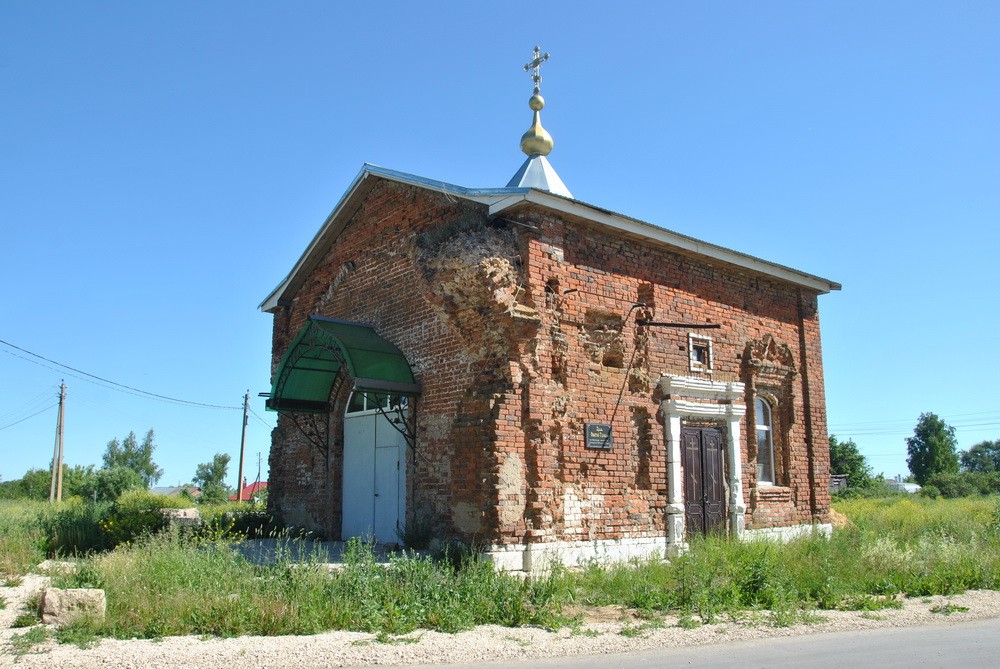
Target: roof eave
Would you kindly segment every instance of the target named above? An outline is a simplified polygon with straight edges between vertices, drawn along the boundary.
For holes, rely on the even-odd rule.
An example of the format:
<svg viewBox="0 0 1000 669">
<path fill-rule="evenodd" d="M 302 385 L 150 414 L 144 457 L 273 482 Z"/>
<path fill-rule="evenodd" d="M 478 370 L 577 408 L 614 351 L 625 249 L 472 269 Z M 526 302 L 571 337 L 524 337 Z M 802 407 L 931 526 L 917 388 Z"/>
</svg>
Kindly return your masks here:
<svg viewBox="0 0 1000 669">
<path fill-rule="evenodd" d="M 645 222 L 551 193 L 532 189 L 525 193 L 517 193 L 498 200 L 489 206 L 489 215 L 492 217 L 520 205 L 532 204 L 591 221 L 628 234 L 655 241 L 810 289 L 822 294 L 843 288 L 839 283 L 703 241 Z"/>
<path fill-rule="evenodd" d="M 289 274 L 259 305 L 260 310 L 270 312 L 287 303 L 288 298 L 297 288 L 301 278 L 319 262 L 317 255 L 320 248 L 333 243 L 360 205 L 373 177 L 426 189 L 486 205 L 491 217 L 516 207 L 528 204 L 539 206 L 594 222 L 631 235 L 651 240 L 778 279 L 825 294 L 843 288 L 839 283 L 716 245 L 567 197 L 533 188 L 517 187 L 472 189 L 385 168 L 366 163 L 331 212 Z"/>
</svg>

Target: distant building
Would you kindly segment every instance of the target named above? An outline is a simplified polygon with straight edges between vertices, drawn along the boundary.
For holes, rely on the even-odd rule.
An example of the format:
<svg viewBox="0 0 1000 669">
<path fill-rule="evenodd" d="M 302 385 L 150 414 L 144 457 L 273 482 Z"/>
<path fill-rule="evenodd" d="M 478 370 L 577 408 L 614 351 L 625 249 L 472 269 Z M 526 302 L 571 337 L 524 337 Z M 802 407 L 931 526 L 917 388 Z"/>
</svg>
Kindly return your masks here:
<svg viewBox="0 0 1000 669">
<path fill-rule="evenodd" d="M 151 488 L 150 491 L 156 494 L 168 496 L 180 496 L 186 493 L 189 497 L 196 498 L 202 494 L 202 491 L 200 487 L 193 485 L 188 485 L 186 486 L 178 486 L 156 487 Z"/>
<path fill-rule="evenodd" d="M 832 494 L 840 490 L 848 488 L 848 475 L 844 474 L 838 475 L 830 475 L 830 481 L 829 492 Z"/>
<path fill-rule="evenodd" d="M 886 481 L 886 485 L 892 490 L 900 492 L 904 492 L 914 494 L 919 492 L 922 488 L 919 484 L 895 480 Z"/>
<path fill-rule="evenodd" d="M 261 493 L 267 490 L 268 484 L 266 481 L 261 482 L 260 481 L 249 484 L 245 484 L 243 490 L 243 501 L 251 501 Z M 238 493 L 235 493 L 229 497 L 229 501 L 236 501 L 240 498 Z"/>
</svg>

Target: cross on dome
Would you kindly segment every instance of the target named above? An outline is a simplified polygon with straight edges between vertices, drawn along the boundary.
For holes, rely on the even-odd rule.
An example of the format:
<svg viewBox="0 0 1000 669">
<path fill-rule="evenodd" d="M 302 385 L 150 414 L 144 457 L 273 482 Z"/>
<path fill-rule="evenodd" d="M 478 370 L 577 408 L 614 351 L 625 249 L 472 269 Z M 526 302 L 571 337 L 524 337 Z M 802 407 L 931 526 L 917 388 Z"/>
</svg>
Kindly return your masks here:
<svg viewBox="0 0 1000 669">
<path fill-rule="evenodd" d="M 540 72 L 542 63 L 549 59 L 549 53 L 542 54 L 540 48 L 536 45 L 533 51 L 533 60 L 528 63 L 524 66 L 524 71 L 528 72 L 532 72 L 531 77 L 534 84 L 534 93 L 537 94 L 540 92 L 540 86 L 542 79 Z"/>
<path fill-rule="evenodd" d="M 574 197 L 545 158 L 552 151 L 554 144 L 552 137 L 541 125 L 540 112 L 544 107 L 545 102 L 539 91 L 542 78 L 540 73 L 541 65 L 549 59 L 549 53 L 544 52 L 536 45 L 533 50 L 533 59 L 523 67 L 525 72 L 530 72 L 534 86 L 533 93 L 529 100 L 529 106 L 533 113 L 533 121 L 531 127 L 521 136 L 521 150 L 529 157 L 510 181 L 507 187 L 528 187 L 549 192 L 570 198 Z"/>
</svg>

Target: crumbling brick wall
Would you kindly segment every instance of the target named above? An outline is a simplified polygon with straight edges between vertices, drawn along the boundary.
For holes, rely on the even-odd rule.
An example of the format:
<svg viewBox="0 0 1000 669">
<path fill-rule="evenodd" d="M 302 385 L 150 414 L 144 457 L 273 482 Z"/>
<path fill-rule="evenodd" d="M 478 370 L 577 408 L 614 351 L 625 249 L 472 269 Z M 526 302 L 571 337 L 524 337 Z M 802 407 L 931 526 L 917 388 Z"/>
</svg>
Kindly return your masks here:
<svg viewBox="0 0 1000 669">
<path fill-rule="evenodd" d="M 829 521 L 828 458 L 816 294 L 776 280 L 532 208 L 506 213 L 503 220 L 487 221 L 485 208 L 426 190 L 380 180 L 289 304 L 275 311 L 273 367 L 310 314 L 368 323 L 404 352 L 423 390 L 415 403 L 417 441 L 408 467 L 408 513 L 432 521 L 440 532 L 495 543 L 664 536 L 667 460 L 655 381 L 664 373 L 739 381 L 780 392 L 779 479 L 775 486 L 757 486 L 752 415 L 742 421 L 742 469 L 748 528 Z M 325 455 L 287 416 L 280 416 L 271 451 L 270 503 L 282 516 L 338 537 L 340 526 L 340 460 L 343 408 L 333 411 Z M 687 330 L 637 326 L 636 318 L 722 325 L 712 332 L 712 374 L 690 370 Z M 765 340 L 781 347 L 787 373 L 775 375 L 748 364 L 748 352 Z M 613 423 L 613 449 L 588 451 L 584 445 L 584 423 Z"/>
<path fill-rule="evenodd" d="M 409 511 L 433 523 L 443 532 L 492 540 L 501 516 L 508 518 L 511 512 L 498 513 L 496 482 L 516 478 L 516 474 L 497 452 L 495 432 L 510 379 L 509 351 L 531 335 L 531 308 L 517 301 L 523 294 L 516 236 L 503 226 L 490 226 L 482 209 L 443 196 L 388 182 L 378 183 L 293 299 L 293 303 L 275 313 L 272 370 L 310 314 L 367 323 L 404 353 L 423 391 L 415 403 L 417 441 L 408 461 Z M 290 520 L 325 532 L 328 536 L 339 537 L 343 404 L 339 401 L 330 416 L 328 461 L 289 416 L 280 416 L 272 441 L 270 498 L 275 512 Z"/>
<path fill-rule="evenodd" d="M 666 457 L 654 381 L 663 373 L 752 382 L 745 363 L 748 342 L 778 341 L 792 352 L 794 373 L 781 390 L 782 414 L 776 446 L 781 455 L 777 485 L 757 485 L 755 432 L 751 413 L 741 424 L 742 471 L 748 528 L 829 521 L 829 497 L 825 487 L 828 459 L 816 294 L 737 268 L 645 243 L 578 221 L 524 209 L 516 218 L 539 229 L 524 233 L 526 271 L 535 304 L 540 304 L 540 337 L 525 368 L 534 371 L 524 424 L 529 428 L 524 452 L 540 484 L 530 494 L 528 535 L 555 539 L 663 536 L 666 499 Z M 712 374 L 691 370 L 688 330 L 636 326 L 637 317 L 659 321 L 721 324 L 721 329 L 704 332 L 713 339 Z M 584 423 L 613 421 L 614 447 L 610 452 L 585 449 Z M 513 441 L 502 450 L 520 450 Z"/>
</svg>

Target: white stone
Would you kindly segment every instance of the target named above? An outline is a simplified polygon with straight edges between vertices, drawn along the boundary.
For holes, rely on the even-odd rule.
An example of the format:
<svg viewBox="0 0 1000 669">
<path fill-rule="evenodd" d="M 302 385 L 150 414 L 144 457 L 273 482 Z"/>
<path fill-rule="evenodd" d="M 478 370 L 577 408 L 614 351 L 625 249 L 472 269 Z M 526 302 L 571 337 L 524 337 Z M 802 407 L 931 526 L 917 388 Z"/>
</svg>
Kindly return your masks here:
<svg viewBox="0 0 1000 669">
<path fill-rule="evenodd" d="M 42 621 L 46 624 L 62 627 L 87 616 L 103 622 L 106 611 L 106 598 L 104 590 L 98 589 L 70 589 L 48 588 L 43 595 L 40 612 Z"/>
<path fill-rule="evenodd" d="M 73 562 L 61 561 L 48 559 L 38 564 L 37 568 L 40 573 L 45 574 L 71 574 L 76 572 L 77 568 L 77 564 Z"/>
<path fill-rule="evenodd" d="M 168 508 L 160 509 L 161 514 L 170 522 L 191 523 L 201 522 L 199 509 L 193 508 Z"/>
</svg>

